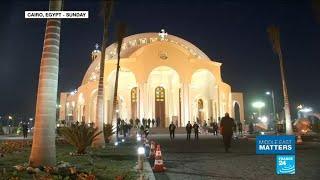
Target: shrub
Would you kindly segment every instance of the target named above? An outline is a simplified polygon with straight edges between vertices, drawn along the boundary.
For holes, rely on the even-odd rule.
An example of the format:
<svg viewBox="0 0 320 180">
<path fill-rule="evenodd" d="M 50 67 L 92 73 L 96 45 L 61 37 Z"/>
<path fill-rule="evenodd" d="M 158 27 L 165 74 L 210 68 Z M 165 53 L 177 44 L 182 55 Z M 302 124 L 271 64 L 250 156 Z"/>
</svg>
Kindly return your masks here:
<svg viewBox="0 0 320 180">
<path fill-rule="evenodd" d="M 85 123 L 80 123 L 78 124 L 74 124 L 69 127 L 62 127 L 60 130 L 61 135 L 65 138 L 67 142 L 74 146 L 77 150 L 76 154 L 85 154 L 86 152 L 86 148 L 90 146 L 92 146 L 91 145 L 95 139 L 102 131 L 98 132 L 98 129 L 96 128 L 87 126 Z"/>
<path fill-rule="evenodd" d="M 21 151 L 26 147 L 30 147 L 32 143 L 32 141 L 18 140 L 7 140 L 9 141 L 5 141 L 1 143 L 0 144 L 0 154 L 7 154 L 19 151 Z"/>
<path fill-rule="evenodd" d="M 108 143 L 110 142 L 110 137 L 114 134 L 113 129 L 113 128 L 112 124 L 104 124 L 104 128 L 103 131 L 104 129 L 104 134 L 105 142 Z"/>
</svg>

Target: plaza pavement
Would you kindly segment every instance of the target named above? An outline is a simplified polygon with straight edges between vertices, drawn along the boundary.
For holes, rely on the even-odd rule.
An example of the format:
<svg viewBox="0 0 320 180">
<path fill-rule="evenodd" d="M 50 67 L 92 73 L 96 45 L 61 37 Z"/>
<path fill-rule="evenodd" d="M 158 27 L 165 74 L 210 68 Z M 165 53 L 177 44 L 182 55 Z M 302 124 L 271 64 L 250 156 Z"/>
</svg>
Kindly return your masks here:
<svg viewBox="0 0 320 180">
<path fill-rule="evenodd" d="M 320 142 L 309 142 L 302 145 L 298 145 L 296 149 L 296 175 L 275 175 L 275 155 L 255 155 L 255 138 L 243 139 L 232 143 L 231 149 L 231 153 L 225 153 L 222 142 L 221 136 L 205 135 L 200 135 L 199 140 L 195 141 L 193 135 L 190 142 L 186 141 L 186 134 L 178 134 L 172 142 L 170 139 L 168 134 L 154 134 L 149 137 L 159 143 L 160 143 L 165 166 L 168 168 L 164 173 L 155 173 L 156 180 L 186 180 L 237 179 L 263 180 L 272 179 L 301 179 L 305 180 L 314 179 L 320 179 Z"/>
</svg>

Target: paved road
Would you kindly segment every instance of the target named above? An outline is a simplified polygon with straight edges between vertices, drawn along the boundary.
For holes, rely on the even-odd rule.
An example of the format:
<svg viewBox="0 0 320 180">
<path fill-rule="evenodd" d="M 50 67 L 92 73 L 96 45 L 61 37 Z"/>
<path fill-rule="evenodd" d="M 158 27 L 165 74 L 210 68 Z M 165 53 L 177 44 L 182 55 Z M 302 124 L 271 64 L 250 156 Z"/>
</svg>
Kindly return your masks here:
<svg viewBox="0 0 320 180">
<path fill-rule="evenodd" d="M 250 179 L 254 180 L 273 179 L 320 179 L 320 143 L 318 142 L 306 143 L 297 147 L 296 166 L 296 175 L 275 175 L 275 155 L 255 155 L 255 139 L 248 139 L 250 140 L 241 139 L 237 142 L 233 142 L 231 150 L 231 153 L 225 153 L 224 150 L 221 137 L 214 137 L 211 135 L 201 135 L 199 141 L 192 140 L 189 142 L 186 141 L 186 135 L 177 135 L 176 139 L 170 142 L 168 135 L 154 135 L 150 137 L 160 143 L 165 165 L 169 169 L 164 173 L 154 173 L 157 180 L 165 180 L 169 179 L 176 180 L 195 180 L 228 179 Z"/>
</svg>

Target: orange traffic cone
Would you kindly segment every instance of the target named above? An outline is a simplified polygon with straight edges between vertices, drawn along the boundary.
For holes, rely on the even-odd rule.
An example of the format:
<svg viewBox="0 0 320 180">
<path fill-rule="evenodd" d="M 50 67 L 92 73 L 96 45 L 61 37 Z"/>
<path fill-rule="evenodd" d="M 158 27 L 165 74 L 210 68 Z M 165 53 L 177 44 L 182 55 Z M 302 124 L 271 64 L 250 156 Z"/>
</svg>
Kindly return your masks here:
<svg viewBox="0 0 320 180">
<path fill-rule="evenodd" d="M 297 137 L 296 145 L 297 144 L 303 144 L 303 143 L 300 133 Z"/>
<path fill-rule="evenodd" d="M 149 158 L 154 158 L 155 156 L 155 142 L 153 141 L 151 141 L 150 149 L 149 154 Z"/>
<path fill-rule="evenodd" d="M 160 149 L 160 145 L 157 145 L 157 147 L 155 157 L 155 162 L 154 164 L 153 171 L 158 172 L 163 172 L 167 169 L 164 166 L 162 158 L 161 150 Z"/>
</svg>

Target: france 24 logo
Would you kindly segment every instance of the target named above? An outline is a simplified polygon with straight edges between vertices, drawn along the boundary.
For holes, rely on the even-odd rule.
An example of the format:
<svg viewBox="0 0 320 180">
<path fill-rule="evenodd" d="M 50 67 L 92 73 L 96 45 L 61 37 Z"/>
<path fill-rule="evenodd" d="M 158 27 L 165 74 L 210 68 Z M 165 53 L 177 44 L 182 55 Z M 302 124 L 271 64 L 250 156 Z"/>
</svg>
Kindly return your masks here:
<svg viewBox="0 0 320 180">
<path fill-rule="evenodd" d="M 285 174 L 295 174 L 295 155 L 277 155 L 276 158 L 276 172 L 278 175 Z"/>
</svg>

